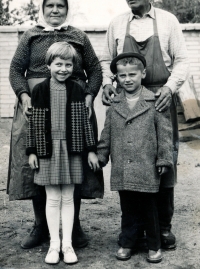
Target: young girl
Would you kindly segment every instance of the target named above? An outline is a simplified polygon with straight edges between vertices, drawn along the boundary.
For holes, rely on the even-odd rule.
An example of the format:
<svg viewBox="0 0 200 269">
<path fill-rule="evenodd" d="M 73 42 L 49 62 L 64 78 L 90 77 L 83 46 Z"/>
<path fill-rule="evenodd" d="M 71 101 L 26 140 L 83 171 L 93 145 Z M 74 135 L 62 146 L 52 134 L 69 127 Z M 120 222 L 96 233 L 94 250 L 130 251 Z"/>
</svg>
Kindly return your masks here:
<svg viewBox="0 0 200 269">
<path fill-rule="evenodd" d="M 94 153 L 96 149 L 93 133 L 89 120 L 85 103 L 85 98 L 83 90 L 80 85 L 70 80 L 70 78 L 77 55 L 73 47 L 66 42 L 56 42 L 48 50 L 46 56 L 46 62 L 52 77 L 34 87 L 31 98 L 32 108 L 32 115 L 29 119 L 29 124 L 27 138 L 27 147 L 26 152 L 29 157 L 29 163 L 32 169 L 35 169 L 34 183 L 45 186 L 47 196 L 46 211 L 46 215 L 50 236 L 50 247 L 45 259 L 45 262 L 49 264 L 55 264 L 59 262 L 59 255 L 61 244 L 59 236 L 60 213 L 62 220 L 62 250 L 64 257 L 64 262 L 70 264 L 78 262 L 77 257 L 72 247 L 71 238 L 74 215 L 74 207 L 73 200 L 74 184 L 81 184 L 83 175 L 82 162 L 82 153 L 85 148 L 88 150 L 91 158 L 95 157 Z"/>
</svg>

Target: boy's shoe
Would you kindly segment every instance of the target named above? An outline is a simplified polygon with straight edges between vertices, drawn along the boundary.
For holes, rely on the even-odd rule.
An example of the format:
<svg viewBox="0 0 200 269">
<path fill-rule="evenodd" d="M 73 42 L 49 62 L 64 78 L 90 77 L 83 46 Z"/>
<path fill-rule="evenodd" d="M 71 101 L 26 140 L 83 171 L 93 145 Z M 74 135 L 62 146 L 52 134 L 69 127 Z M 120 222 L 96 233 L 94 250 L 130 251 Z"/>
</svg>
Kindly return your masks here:
<svg viewBox="0 0 200 269">
<path fill-rule="evenodd" d="M 174 234 L 170 231 L 164 231 L 166 232 L 161 232 L 161 247 L 166 250 L 171 250 L 176 248 L 176 239 Z"/>
<path fill-rule="evenodd" d="M 124 248 L 120 247 L 120 248 L 117 252 L 115 256 L 116 256 L 116 258 L 120 260 L 124 260 L 124 261 L 129 259 L 131 258 L 132 250 L 131 248 Z"/>
<path fill-rule="evenodd" d="M 83 248 L 87 246 L 89 241 L 87 236 L 82 229 L 80 225 L 74 225 L 72 233 L 72 246 L 75 248 Z"/>
<path fill-rule="evenodd" d="M 25 237 L 21 243 L 21 247 L 24 249 L 28 249 L 33 248 L 48 240 L 49 240 L 49 232 L 47 227 L 43 227 L 43 225 L 37 225 L 35 224 L 32 229 L 30 233 Z"/>
<path fill-rule="evenodd" d="M 78 259 L 75 253 L 73 248 L 71 247 L 64 247 L 62 250 L 64 258 L 63 262 L 64 261 L 67 264 L 74 264 L 78 262 Z"/>
<path fill-rule="evenodd" d="M 53 264 L 51 265 L 59 263 L 60 259 L 59 256 L 59 252 L 60 252 L 59 248 L 52 248 L 50 247 L 47 254 L 45 259 L 45 263 L 49 264 Z"/>
<path fill-rule="evenodd" d="M 158 251 L 150 250 L 149 251 L 147 257 L 147 261 L 151 263 L 158 263 L 162 261 L 162 254 L 160 248 Z"/>
</svg>

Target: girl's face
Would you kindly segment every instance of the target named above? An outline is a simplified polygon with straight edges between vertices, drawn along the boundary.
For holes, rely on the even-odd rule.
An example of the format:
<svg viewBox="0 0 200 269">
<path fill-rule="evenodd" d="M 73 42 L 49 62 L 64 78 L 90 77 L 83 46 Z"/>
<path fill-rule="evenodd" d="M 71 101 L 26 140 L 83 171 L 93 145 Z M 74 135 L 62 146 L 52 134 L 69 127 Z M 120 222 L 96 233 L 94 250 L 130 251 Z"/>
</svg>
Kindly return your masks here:
<svg viewBox="0 0 200 269">
<path fill-rule="evenodd" d="M 59 58 L 61 57 L 56 57 L 53 61 L 48 67 L 49 71 L 50 69 L 51 77 L 54 81 L 62 83 L 68 78 L 72 75 L 73 69 L 73 63 L 72 59 L 68 59 L 66 60 Z"/>
<path fill-rule="evenodd" d="M 53 27 L 55 27 L 59 26 L 65 22 L 67 15 L 67 8 L 65 0 L 46 0 L 44 3 L 43 10 L 44 14 L 44 18 L 47 24 L 48 24 Z"/>
</svg>

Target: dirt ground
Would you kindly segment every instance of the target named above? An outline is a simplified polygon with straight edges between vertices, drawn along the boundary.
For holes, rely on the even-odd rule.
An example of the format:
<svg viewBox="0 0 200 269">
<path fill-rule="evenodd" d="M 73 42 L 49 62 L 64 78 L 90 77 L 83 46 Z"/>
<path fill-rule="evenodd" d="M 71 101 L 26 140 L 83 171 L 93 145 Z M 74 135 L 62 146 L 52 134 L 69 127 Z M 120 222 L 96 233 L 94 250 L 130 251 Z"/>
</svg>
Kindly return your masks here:
<svg viewBox="0 0 200 269">
<path fill-rule="evenodd" d="M 177 249 L 174 251 L 163 251 L 163 261 L 156 265 L 147 263 L 145 251 L 135 253 L 130 260 L 124 262 L 116 260 L 114 255 L 118 248 L 117 239 L 120 229 L 120 211 L 118 194 L 109 190 L 109 175 L 110 169 L 109 165 L 104 171 L 105 179 L 105 199 L 89 200 L 82 201 L 81 222 L 84 230 L 88 235 L 90 239 L 88 247 L 76 250 L 80 262 L 72 267 L 75 269 L 81 269 L 85 268 L 94 269 L 104 269 L 126 268 L 131 269 L 135 268 L 146 269 L 160 268 L 165 269 L 200 269 L 200 140 L 194 140 L 189 142 L 181 143 L 180 148 L 178 171 L 178 183 L 175 190 L 175 212 L 173 220 L 173 231 L 177 238 Z M 68 266 L 61 261 L 57 266 L 51 266 L 44 263 L 44 259 L 48 248 L 48 243 L 30 250 L 24 250 L 20 248 L 20 242 L 31 228 L 33 223 L 33 213 L 30 201 L 19 201 L 9 202 L 5 189 L 6 184 L 9 146 L 11 120 L 1 120 L 0 123 L 0 269 L 17 269 L 64 268 Z"/>
</svg>

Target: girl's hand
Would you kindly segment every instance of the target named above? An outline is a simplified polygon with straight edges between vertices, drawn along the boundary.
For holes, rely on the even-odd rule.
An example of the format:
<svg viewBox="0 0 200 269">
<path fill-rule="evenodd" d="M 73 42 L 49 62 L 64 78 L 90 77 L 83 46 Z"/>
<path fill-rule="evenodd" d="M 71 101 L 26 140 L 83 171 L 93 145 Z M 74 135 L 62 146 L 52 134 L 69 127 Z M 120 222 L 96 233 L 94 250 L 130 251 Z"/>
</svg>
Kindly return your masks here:
<svg viewBox="0 0 200 269">
<path fill-rule="evenodd" d="M 33 113 L 30 110 L 31 107 L 32 109 L 31 103 L 31 99 L 27 93 L 22 93 L 20 97 L 22 102 L 23 112 L 23 114 L 26 120 L 28 121 L 28 117 Z"/>
<path fill-rule="evenodd" d="M 93 98 L 92 95 L 88 94 L 87 94 L 85 98 L 85 103 L 88 110 L 88 112 L 89 120 L 91 118 L 92 114 Z"/>
<path fill-rule="evenodd" d="M 29 157 L 29 164 L 31 168 L 31 169 L 35 170 L 33 169 L 38 169 L 39 168 L 38 165 L 38 160 L 36 155 L 34 154 L 30 154 Z"/>
<path fill-rule="evenodd" d="M 168 167 L 162 166 L 163 167 L 158 167 L 158 171 L 159 175 L 163 175 L 164 173 L 168 172 L 169 168 Z"/>
<path fill-rule="evenodd" d="M 96 155 L 94 152 L 89 152 L 88 157 L 88 163 L 91 169 L 95 170 L 93 171 L 95 172 L 100 169 L 100 167 L 97 156 Z"/>
</svg>

